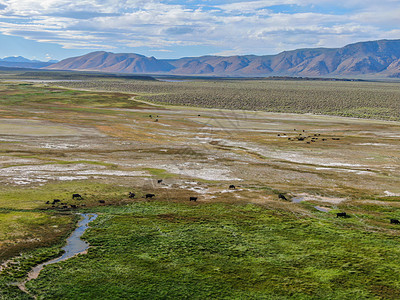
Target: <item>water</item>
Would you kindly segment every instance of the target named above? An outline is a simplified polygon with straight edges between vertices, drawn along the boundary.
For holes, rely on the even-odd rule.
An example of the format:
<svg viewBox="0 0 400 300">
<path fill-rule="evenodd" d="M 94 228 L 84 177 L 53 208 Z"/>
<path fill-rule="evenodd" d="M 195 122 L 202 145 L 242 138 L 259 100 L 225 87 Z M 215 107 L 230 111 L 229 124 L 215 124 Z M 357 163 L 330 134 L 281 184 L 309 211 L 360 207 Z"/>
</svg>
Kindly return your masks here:
<svg viewBox="0 0 400 300">
<path fill-rule="evenodd" d="M 290 200 L 294 203 L 299 203 L 303 201 L 304 201 L 304 197 L 295 197 Z"/>
<path fill-rule="evenodd" d="M 59 262 L 64 261 L 78 254 L 85 253 L 89 247 L 89 244 L 81 239 L 81 237 L 85 231 L 89 228 L 89 223 L 97 218 L 98 214 L 80 214 L 84 218 L 78 222 L 78 226 L 67 239 L 66 245 L 61 249 L 65 251 L 63 255 L 59 257 L 40 264 L 34 267 L 28 274 L 27 280 L 20 284 L 19 286 L 21 290 L 26 291 L 25 284 L 29 281 L 38 277 L 44 266 L 55 263 Z"/>
<path fill-rule="evenodd" d="M 194 80 L 184 80 L 180 79 L 182 80 L 176 79 L 163 79 L 157 78 L 158 81 L 167 82 L 189 82 Z"/>
<path fill-rule="evenodd" d="M 290 200 L 294 203 L 299 203 L 305 200 L 304 197 L 295 197 Z M 320 206 L 315 206 L 313 207 L 319 211 L 324 212 L 329 212 L 330 209 L 329 208 L 325 208 Z"/>
<path fill-rule="evenodd" d="M 329 209 L 327 208 L 322 207 L 318 206 L 315 206 L 313 207 L 319 211 L 324 212 L 329 212 Z"/>
</svg>

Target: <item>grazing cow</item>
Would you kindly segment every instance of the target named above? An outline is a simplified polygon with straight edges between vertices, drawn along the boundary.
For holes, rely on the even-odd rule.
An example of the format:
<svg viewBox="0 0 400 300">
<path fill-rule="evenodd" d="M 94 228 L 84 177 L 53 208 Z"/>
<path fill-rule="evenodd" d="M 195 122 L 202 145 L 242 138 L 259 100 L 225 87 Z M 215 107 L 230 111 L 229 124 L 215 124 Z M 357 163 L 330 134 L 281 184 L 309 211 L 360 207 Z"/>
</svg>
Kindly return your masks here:
<svg viewBox="0 0 400 300">
<path fill-rule="evenodd" d="M 149 115 L 149 118 L 152 118 L 152 115 Z"/>
<path fill-rule="evenodd" d="M 322 141 L 326 141 L 325 137 L 324 139 L 323 137 Z"/>
<path fill-rule="evenodd" d="M 289 200 L 285 197 L 286 196 L 280 193 L 279 196 L 278 194 L 279 199 L 285 200 Z"/>
<path fill-rule="evenodd" d="M 65 205 L 61 207 L 64 209 L 68 209 L 68 207 L 69 206 Z"/>
<path fill-rule="evenodd" d="M 310 142 L 308 141 L 305 143 L 310 144 Z"/>
<path fill-rule="evenodd" d="M 400 221 L 397 219 L 390 219 L 390 224 L 400 224 Z"/>
<path fill-rule="evenodd" d="M 155 197 L 155 194 L 146 194 L 145 196 L 146 200 L 147 198 L 151 198 Z"/>
<path fill-rule="evenodd" d="M 290 136 L 288 139 L 289 140 L 291 140 Z"/>
<path fill-rule="evenodd" d="M 157 179 L 157 183 L 159 183 L 159 184 L 163 182 L 162 178 L 161 180 L 160 178 L 158 181 Z"/>
<path fill-rule="evenodd" d="M 340 138 L 332 138 L 332 140 L 340 140 Z"/>
<path fill-rule="evenodd" d="M 235 185 L 231 185 L 230 184 L 229 189 L 235 189 L 236 188 Z"/>
<path fill-rule="evenodd" d="M 61 201 L 58 199 L 54 199 L 52 203 L 53 204 L 59 203 Z"/>
<path fill-rule="evenodd" d="M 79 199 L 82 199 L 83 197 L 79 194 L 76 193 L 72 195 L 72 199 L 77 199 L 75 198 Z"/>
<path fill-rule="evenodd" d="M 50 201 L 46 201 L 46 204 L 50 204 Z"/>
<path fill-rule="evenodd" d="M 200 117 L 200 113 L 198 116 Z"/>
<path fill-rule="evenodd" d="M 99 203 L 104 204 L 105 202 L 105 200 L 99 200 Z"/>
<path fill-rule="evenodd" d="M 278 137 L 280 137 L 280 134 L 277 134 Z"/>
<path fill-rule="evenodd" d="M 77 207 L 77 205 L 72 205 L 74 204 L 70 205 L 71 208 L 76 209 Z"/>
<path fill-rule="evenodd" d="M 342 213 L 337 213 L 337 219 L 338 217 L 342 217 L 345 218 L 349 216 L 344 212 L 340 212 Z"/>
<path fill-rule="evenodd" d="M 198 197 L 190 197 L 190 201 L 197 201 Z"/>
<path fill-rule="evenodd" d="M 129 196 L 128 197 L 132 199 L 135 197 L 135 193 L 129 192 Z"/>
</svg>

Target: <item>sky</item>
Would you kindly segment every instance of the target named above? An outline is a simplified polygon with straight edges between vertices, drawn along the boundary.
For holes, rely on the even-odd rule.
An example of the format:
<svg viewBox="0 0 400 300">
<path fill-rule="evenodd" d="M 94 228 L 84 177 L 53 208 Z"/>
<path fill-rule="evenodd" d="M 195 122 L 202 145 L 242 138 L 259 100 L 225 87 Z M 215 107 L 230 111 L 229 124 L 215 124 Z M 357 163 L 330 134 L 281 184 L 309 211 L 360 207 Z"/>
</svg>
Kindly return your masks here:
<svg viewBox="0 0 400 300">
<path fill-rule="evenodd" d="M 206 55 L 235 55 L 252 54 L 259 55 L 276 54 L 282 51 L 303 48 L 326 47 L 341 47 L 347 44 L 362 41 L 385 39 L 400 39 L 400 0 L 255 0 L 249 1 L 235 0 L 82 0 L 0 0 L 0 58 L 10 56 L 23 56 L 30 59 L 50 60 L 82 55 L 89 52 L 102 50 L 112 52 L 137 53 L 158 58 L 175 58 Z"/>
</svg>

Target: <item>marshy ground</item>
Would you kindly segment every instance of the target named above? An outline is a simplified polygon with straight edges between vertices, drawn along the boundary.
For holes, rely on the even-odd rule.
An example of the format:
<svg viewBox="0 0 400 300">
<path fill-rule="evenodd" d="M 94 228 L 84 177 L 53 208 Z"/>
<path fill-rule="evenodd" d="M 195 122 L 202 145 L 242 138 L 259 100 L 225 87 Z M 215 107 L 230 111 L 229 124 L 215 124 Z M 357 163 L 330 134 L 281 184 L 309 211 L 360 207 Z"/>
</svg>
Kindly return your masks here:
<svg viewBox="0 0 400 300">
<path fill-rule="evenodd" d="M 3 82 L 0 86 L 0 234 L 0 297 L 7 298 L 36 296 L 40 299 L 192 298 L 328 299 L 397 298 L 400 293 L 399 227 L 389 222 L 391 218 L 400 218 L 400 122 L 392 121 L 357 119 L 330 116 L 153 105 L 136 99 L 132 94 L 79 91 L 38 84 Z M 34 265 L 58 255 L 63 242 L 75 225 L 78 212 L 97 212 L 99 216 L 85 235 L 91 246 L 88 253 L 61 263 L 47 266 L 39 277 L 26 285 L 32 295 L 23 294 L 16 285 Z M 336 212 L 346 211 L 351 218 L 336 218 Z M 84 199 L 72 199 L 73 192 L 81 194 Z M 156 194 L 154 199 L 144 199 L 146 193 Z M 128 198 L 128 192 L 135 192 L 135 198 Z M 188 197 L 198 197 L 196 202 L 190 202 Z"/>
</svg>

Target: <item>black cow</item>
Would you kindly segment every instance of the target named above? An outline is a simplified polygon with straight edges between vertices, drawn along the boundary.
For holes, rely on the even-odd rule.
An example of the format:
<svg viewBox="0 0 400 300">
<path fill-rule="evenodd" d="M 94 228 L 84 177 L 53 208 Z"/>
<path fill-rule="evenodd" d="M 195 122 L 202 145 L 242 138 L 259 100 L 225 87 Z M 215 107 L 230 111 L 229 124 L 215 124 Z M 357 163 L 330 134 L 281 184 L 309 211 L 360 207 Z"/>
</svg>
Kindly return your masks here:
<svg viewBox="0 0 400 300">
<path fill-rule="evenodd" d="M 145 196 L 146 200 L 147 198 L 151 198 L 155 197 L 155 194 L 146 194 Z"/>
<path fill-rule="evenodd" d="M 400 224 L 400 221 L 397 219 L 390 219 L 390 224 Z"/>
<path fill-rule="evenodd" d="M 132 199 L 135 197 L 135 193 L 129 192 L 129 196 L 128 197 Z"/>
<path fill-rule="evenodd" d="M 190 201 L 197 201 L 198 197 L 190 197 Z"/>
<path fill-rule="evenodd" d="M 62 200 L 56 199 L 54 199 L 52 203 L 53 204 L 58 203 Z"/>
<path fill-rule="evenodd" d="M 79 194 L 76 193 L 72 195 L 72 199 L 77 199 L 75 198 L 79 199 L 82 199 L 83 197 Z"/>
<path fill-rule="evenodd" d="M 77 205 L 75 205 L 71 204 L 70 207 L 74 209 L 78 208 L 77 207 Z"/>
<path fill-rule="evenodd" d="M 285 197 L 286 196 L 280 193 L 280 194 L 278 195 L 279 199 L 286 200 L 288 199 Z"/>
<path fill-rule="evenodd" d="M 161 180 L 160 178 L 158 181 L 157 179 L 157 183 L 159 183 L 159 184 L 163 182 L 162 178 Z"/>
<path fill-rule="evenodd" d="M 46 204 L 50 204 L 50 201 L 46 201 Z"/>
<path fill-rule="evenodd" d="M 99 203 L 104 204 L 105 202 L 105 200 L 99 200 Z"/>
<path fill-rule="evenodd" d="M 337 213 L 337 218 L 340 217 L 346 218 L 349 216 L 344 212 L 339 212 L 341 213 Z"/>
<path fill-rule="evenodd" d="M 235 185 L 231 185 L 230 184 L 229 189 L 235 189 L 236 188 Z"/>
</svg>

